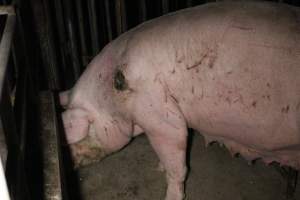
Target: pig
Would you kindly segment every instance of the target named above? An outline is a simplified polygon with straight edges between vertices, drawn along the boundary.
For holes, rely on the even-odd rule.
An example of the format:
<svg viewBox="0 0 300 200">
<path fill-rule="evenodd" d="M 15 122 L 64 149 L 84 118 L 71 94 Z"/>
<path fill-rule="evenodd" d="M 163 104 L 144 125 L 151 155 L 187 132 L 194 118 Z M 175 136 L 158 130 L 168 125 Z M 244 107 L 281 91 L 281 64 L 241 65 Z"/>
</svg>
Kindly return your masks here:
<svg viewBox="0 0 300 200">
<path fill-rule="evenodd" d="M 216 141 L 224 145 L 234 154 L 239 153 L 248 160 L 261 159 L 266 163 L 276 162 L 299 169 L 300 165 L 300 12 L 299 8 L 281 4 L 266 2 L 224 2 L 222 3 L 211 3 L 178 11 L 144 23 L 123 34 L 106 46 L 90 63 L 73 88 L 60 94 L 60 103 L 66 109 L 62 114 L 66 137 L 75 165 L 81 166 L 100 160 L 106 156 L 121 149 L 130 142 L 133 137 L 145 133 L 160 161 L 159 166 L 165 170 L 167 182 L 166 200 L 184 200 L 184 183 L 187 171 L 186 156 L 188 128 L 196 130 L 204 136 L 206 143 Z"/>
</svg>

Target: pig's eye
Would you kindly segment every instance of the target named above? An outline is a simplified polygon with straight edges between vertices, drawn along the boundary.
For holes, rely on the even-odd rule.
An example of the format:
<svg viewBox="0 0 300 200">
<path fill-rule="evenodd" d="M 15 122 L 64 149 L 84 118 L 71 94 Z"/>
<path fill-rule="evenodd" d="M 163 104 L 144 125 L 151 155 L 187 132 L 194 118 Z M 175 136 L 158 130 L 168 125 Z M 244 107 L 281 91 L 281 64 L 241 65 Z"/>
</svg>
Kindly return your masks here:
<svg viewBox="0 0 300 200">
<path fill-rule="evenodd" d="M 127 89 L 127 85 L 125 77 L 123 73 L 121 72 L 123 71 L 117 70 L 116 74 L 115 72 L 114 81 L 114 85 L 115 89 L 122 91 Z"/>
</svg>

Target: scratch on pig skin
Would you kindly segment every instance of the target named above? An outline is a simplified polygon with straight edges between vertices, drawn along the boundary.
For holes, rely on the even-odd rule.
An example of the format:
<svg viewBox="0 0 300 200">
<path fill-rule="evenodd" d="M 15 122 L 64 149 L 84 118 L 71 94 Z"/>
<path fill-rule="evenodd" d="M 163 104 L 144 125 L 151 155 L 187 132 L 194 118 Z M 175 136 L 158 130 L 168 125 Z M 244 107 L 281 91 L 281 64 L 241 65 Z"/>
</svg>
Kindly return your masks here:
<svg viewBox="0 0 300 200">
<path fill-rule="evenodd" d="M 296 107 L 296 110 L 299 110 L 300 108 L 300 102 L 299 102 Z"/>
<path fill-rule="evenodd" d="M 169 96 L 178 104 L 180 102 L 172 95 Z"/>
<path fill-rule="evenodd" d="M 202 59 L 194 64 L 194 65 L 186 67 L 187 70 L 193 69 L 194 68 L 200 65 L 201 65 L 202 62 L 205 57 L 202 57 Z"/>
<path fill-rule="evenodd" d="M 230 27 L 234 28 L 247 31 L 253 30 L 253 28 L 252 27 L 248 27 L 237 25 L 233 25 Z"/>
<path fill-rule="evenodd" d="M 282 108 L 281 111 L 283 113 L 288 113 L 289 111 L 290 106 L 288 104 L 287 106 Z"/>
<path fill-rule="evenodd" d="M 194 94 L 194 86 L 192 86 L 192 94 Z"/>
</svg>

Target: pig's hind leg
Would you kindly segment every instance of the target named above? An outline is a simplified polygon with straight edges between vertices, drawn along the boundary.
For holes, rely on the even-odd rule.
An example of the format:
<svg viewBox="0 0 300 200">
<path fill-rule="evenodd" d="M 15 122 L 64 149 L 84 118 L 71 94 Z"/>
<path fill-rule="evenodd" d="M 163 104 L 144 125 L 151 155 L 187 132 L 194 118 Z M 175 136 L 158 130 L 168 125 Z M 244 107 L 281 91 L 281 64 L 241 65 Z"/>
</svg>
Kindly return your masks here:
<svg viewBox="0 0 300 200">
<path fill-rule="evenodd" d="M 158 102 L 156 98 L 152 101 L 149 101 L 149 97 L 145 97 L 145 99 L 140 99 L 140 103 L 137 107 L 136 112 L 137 117 L 136 121 L 145 131 L 148 138 L 151 144 L 158 156 L 162 165 L 166 172 L 168 187 L 167 189 L 166 200 L 180 200 L 184 199 L 184 182 L 186 175 L 187 168 L 186 165 L 186 156 L 187 134 L 186 122 L 182 114 L 173 99 L 169 98 L 167 102 Z"/>
</svg>

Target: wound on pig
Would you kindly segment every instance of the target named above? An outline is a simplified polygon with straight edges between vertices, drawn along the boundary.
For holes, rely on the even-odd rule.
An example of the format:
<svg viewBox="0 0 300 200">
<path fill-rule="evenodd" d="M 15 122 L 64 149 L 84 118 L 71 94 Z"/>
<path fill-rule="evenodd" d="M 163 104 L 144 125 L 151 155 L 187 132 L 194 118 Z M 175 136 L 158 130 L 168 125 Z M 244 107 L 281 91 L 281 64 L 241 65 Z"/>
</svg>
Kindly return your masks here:
<svg viewBox="0 0 300 200">
<path fill-rule="evenodd" d="M 122 71 L 118 70 L 117 71 L 115 74 L 114 79 L 114 85 L 115 89 L 122 91 L 126 90 L 128 87 L 128 86 L 126 82 L 125 76 L 123 75 Z"/>
</svg>

